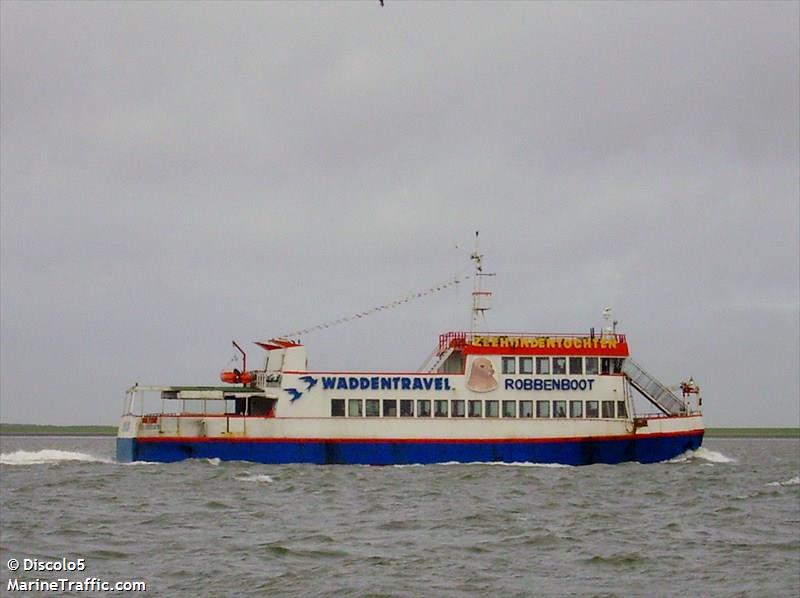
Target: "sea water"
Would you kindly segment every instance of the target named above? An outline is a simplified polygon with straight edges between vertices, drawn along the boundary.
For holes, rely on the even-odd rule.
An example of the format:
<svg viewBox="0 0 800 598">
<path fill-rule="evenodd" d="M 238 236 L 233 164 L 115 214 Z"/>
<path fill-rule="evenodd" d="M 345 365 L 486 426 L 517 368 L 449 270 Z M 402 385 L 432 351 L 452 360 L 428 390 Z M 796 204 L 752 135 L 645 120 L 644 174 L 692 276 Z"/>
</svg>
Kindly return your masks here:
<svg viewBox="0 0 800 598">
<path fill-rule="evenodd" d="M 800 439 L 707 439 L 700 450 L 660 464 L 591 465 L 586 467 L 480 464 L 453 464 L 391 467 L 298 465 L 276 466 L 202 459 L 170 464 L 116 464 L 113 438 L 3 437 L 0 441 L 0 594 L 7 595 L 8 583 L 59 580 L 143 581 L 150 596 L 795 596 L 800 595 Z M 81 571 L 23 571 L 25 564 L 77 563 L 82 558 Z M 21 564 L 17 572 L 8 569 L 10 558 Z M 60 590 L 49 595 L 80 593 Z"/>
</svg>

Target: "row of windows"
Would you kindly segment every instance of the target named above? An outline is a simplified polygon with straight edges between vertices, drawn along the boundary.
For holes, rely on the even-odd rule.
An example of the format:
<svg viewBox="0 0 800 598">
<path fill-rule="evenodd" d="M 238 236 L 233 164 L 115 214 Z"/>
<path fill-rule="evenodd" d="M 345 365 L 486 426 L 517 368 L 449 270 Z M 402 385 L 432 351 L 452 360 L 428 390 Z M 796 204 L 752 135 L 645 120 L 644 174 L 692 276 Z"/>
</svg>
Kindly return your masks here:
<svg viewBox="0 0 800 598">
<path fill-rule="evenodd" d="M 573 375 L 602 375 L 621 374 L 623 358 L 573 357 L 538 357 L 524 356 L 520 357 L 504 356 L 502 360 L 502 374 L 534 374 L 534 362 L 536 369 L 536 374 L 545 375 L 553 374 L 558 375 L 568 374 Z"/>
<path fill-rule="evenodd" d="M 568 400 L 476 400 L 382 399 L 331 399 L 331 417 L 412 417 L 425 418 L 429 417 L 456 418 L 466 417 L 511 418 L 533 418 L 535 413 L 535 418 L 627 418 L 628 414 L 625 401 Z"/>
</svg>

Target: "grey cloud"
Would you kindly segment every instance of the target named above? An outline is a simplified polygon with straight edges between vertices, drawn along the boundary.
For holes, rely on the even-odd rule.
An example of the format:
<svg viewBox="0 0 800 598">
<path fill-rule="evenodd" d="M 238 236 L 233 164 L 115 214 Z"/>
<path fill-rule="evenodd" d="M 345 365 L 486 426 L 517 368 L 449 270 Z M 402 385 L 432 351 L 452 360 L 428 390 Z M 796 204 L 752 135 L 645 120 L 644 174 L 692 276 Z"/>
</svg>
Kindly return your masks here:
<svg viewBox="0 0 800 598">
<path fill-rule="evenodd" d="M 555 331 L 599 325 L 599 311 L 611 302 L 640 360 L 670 382 L 689 374 L 705 381 L 710 425 L 798 423 L 798 138 L 798 6 L 793 3 L 391 3 L 382 10 L 367 3 L 274 3 L 237 5 L 8 3 L 2 3 L 0 73 L 2 232 L 2 421 L 109 422 L 116 418 L 121 391 L 132 382 L 212 382 L 229 357 L 229 339 L 253 340 L 366 309 L 446 278 L 465 267 L 474 229 L 481 229 L 496 296 L 488 324 L 495 328 Z M 313 367 L 414 369 L 444 327 L 467 327 L 467 285 L 440 295 L 308 338 Z M 59 390 L 59 399 L 27 393 L 32 379 Z"/>
</svg>

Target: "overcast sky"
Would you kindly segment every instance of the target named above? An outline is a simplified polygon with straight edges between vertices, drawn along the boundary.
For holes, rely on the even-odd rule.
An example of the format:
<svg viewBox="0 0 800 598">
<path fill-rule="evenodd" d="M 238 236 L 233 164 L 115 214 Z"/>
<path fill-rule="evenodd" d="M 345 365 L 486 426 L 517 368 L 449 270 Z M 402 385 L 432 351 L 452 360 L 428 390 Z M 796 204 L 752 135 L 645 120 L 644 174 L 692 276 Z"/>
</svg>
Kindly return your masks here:
<svg viewBox="0 0 800 598">
<path fill-rule="evenodd" d="M 693 375 L 703 386 L 707 426 L 800 425 L 799 371 L 800 181 L 798 3 L 420 3 L 375 1 L 338 3 L 1 3 L 1 279 L 2 287 L 0 419 L 4 422 L 116 424 L 126 387 L 134 384 L 214 384 L 232 356 L 231 339 L 247 344 L 251 363 L 263 355 L 251 342 L 353 314 L 450 278 L 464 270 L 478 228 L 494 298 L 488 329 L 531 332 L 584 332 L 602 325 L 601 309 L 610 304 L 638 362 L 669 384 Z M 395 309 L 305 337 L 312 369 L 416 370 L 443 331 L 469 328 L 469 282 Z"/>
</svg>

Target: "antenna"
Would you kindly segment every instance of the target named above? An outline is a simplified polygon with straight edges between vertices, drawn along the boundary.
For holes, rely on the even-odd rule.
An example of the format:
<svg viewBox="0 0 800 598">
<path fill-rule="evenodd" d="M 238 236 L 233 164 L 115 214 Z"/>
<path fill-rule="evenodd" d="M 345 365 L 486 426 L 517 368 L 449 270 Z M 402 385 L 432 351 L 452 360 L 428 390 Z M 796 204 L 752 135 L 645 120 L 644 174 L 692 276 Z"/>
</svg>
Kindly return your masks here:
<svg viewBox="0 0 800 598">
<path fill-rule="evenodd" d="M 613 311 L 611 306 L 603 308 L 603 317 L 606 324 L 603 329 L 603 334 L 615 334 L 618 321 L 614 320 L 613 322 L 613 326 L 609 324 Z"/>
<path fill-rule="evenodd" d="M 475 333 L 478 329 L 480 318 L 485 322 L 485 312 L 490 309 L 491 292 L 482 290 L 481 282 L 483 277 L 488 276 L 494 276 L 494 273 L 484 273 L 482 262 L 483 254 L 479 253 L 479 231 L 475 231 L 475 251 L 470 255 L 470 259 L 474 261 L 475 268 L 474 279 L 474 286 L 472 295 L 473 299 L 472 304 L 471 333 Z"/>
</svg>

